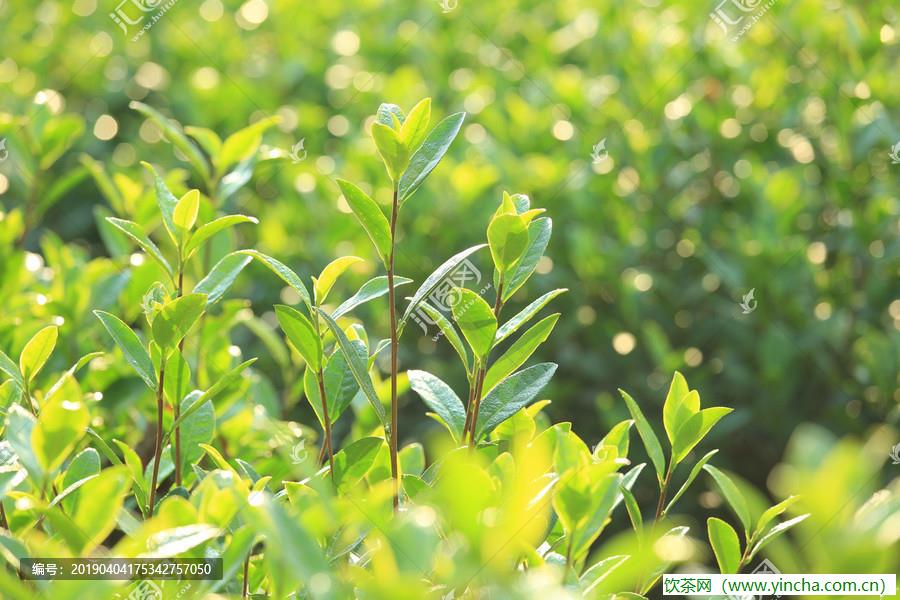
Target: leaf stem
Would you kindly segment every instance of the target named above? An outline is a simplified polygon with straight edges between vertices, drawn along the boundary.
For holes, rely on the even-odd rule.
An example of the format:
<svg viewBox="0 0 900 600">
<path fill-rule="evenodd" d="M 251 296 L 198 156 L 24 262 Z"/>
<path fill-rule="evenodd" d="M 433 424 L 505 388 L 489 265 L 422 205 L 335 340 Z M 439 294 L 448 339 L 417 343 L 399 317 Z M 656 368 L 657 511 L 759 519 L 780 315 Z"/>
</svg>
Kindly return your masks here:
<svg viewBox="0 0 900 600">
<path fill-rule="evenodd" d="M 332 438 L 331 424 L 327 405 L 323 371 L 320 368 L 316 374 L 322 407 L 323 412 L 324 432 L 325 436 L 324 445 L 327 449 L 329 461 L 331 478 L 333 483 L 335 477 L 334 470 L 334 456 Z"/>
<path fill-rule="evenodd" d="M 248 553 L 245 559 L 243 567 L 242 598 L 247 598 L 249 595 L 249 575 L 250 557 L 252 552 L 252 548 Z"/>
<path fill-rule="evenodd" d="M 175 473 L 175 485 L 179 487 L 182 483 L 181 456 L 181 443 L 180 436 L 181 426 L 178 422 L 181 412 L 181 399 L 177 397 L 172 399 L 173 407 L 173 414 L 175 422 L 174 435 Z M 183 296 L 183 286 L 184 264 L 183 259 L 179 256 L 177 297 Z M 178 362 L 178 371 L 176 377 L 176 396 L 180 393 L 183 375 L 183 363 L 180 359 Z M 183 357 L 185 339 L 183 336 L 178 345 L 179 354 Z"/>
<path fill-rule="evenodd" d="M 673 471 L 673 465 L 671 460 L 663 481 L 660 486 L 660 495 L 654 519 L 654 521 L 657 521 L 664 516 L 666 510 L 664 510 L 668 487 L 670 483 Z"/>
<path fill-rule="evenodd" d="M 475 447 L 476 443 L 476 433 L 484 382 L 487 370 L 488 356 L 485 356 L 484 360 L 480 366 L 476 378 L 476 383 L 472 402 L 473 406 L 469 432 L 470 436 L 469 447 Z M 503 306 L 502 295 L 504 284 L 503 278 L 501 274 L 499 281 L 493 310 L 495 318 L 499 321 L 499 317 Z"/>
<path fill-rule="evenodd" d="M 399 480 L 398 457 L 398 411 L 397 388 L 398 364 L 398 340 L 396 306 L 394 283 L 394 266 L 396 235 L 399 208 L 397 183 L 393 183 L 392 215 L 390 221 L 391 249 L 387 267 L 390 323 L 391 349 L 391 403 L 390 452 L 391 472 L 394 485 L 393 505 L 395 510 L 399 508 Z"/>
<path fill-rule="evenodd" d="M 148 516 L 152 518 L 154 510 L 158 477 L 162 451 L 163 424 L 165 367 L 164 361 L 159 370 L 159 378 L 156 397 L 157 401 L 157 426 L 154 456 L 154 464 L 152 472 Z"/>
</svg>

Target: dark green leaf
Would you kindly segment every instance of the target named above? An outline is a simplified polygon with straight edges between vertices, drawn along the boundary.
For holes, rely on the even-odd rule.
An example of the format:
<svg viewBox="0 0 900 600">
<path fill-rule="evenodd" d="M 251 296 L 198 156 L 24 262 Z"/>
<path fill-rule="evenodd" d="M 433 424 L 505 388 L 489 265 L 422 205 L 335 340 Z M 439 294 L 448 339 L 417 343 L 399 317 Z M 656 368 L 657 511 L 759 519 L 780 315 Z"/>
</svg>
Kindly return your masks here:
<svg viewBox="0 0 900 600">
<path fill-rule="evenodd" d="M 384 408 L 375 390 L 368 372 L 368 365 L 366 361 L 362 361 L 358 355 L 353 351 L 351 343 L 339 325 L 325 311 L 319 311 L 319 315 L 323 318 L 333 334 L 348 361 L 348 366 L 365 396 L 375 411 L 377 416 L 385 429 L 389 429 L 389 425 Z"/>
<path fill-rule="evenodd" d="M 170 265 L 154 242 L 144 233 L 140 226 L 133 222 L 113 217 L 107 217 L 107 221 L 125 234 L 134 241 L 152 258 L 163 268 L 170 277 L 174 274 Z"/>
<path fill-rule="evenodd" d="M 535 219 L 529 224 L 528 231 L 529 238 L 528 245 L 521 258 L 514 268 L 512 273 L 505 285 L 502 298 L 504 302 L 508 300 L 527 282 L 547 248 L 552 232 L 552 220 L 546 217 Z"/>
<path fill-rule="evenodd" d="M 428 276 L 415 293 L 400 320 L 399 329 L 402 330 L 407 320 L 425 298 L 464 260 L 470 255 L 486 246 L 486 244 L 479 244 L 456 254 L 439 266 L 432 274 Z"/>
<path fill-rule="evenodd" d="M 364 283 L 357 292 L 350 298 L 337 307 L 332 314 L 333 319 L 337 319 L 363 304 L 387 294 L 388 290 L 388 278 L 385 276 L 378 276 Z M 394 289 L 412 282 L 412 280 L 404 277 L 394 276 Z"/>
<path fill-rule="evenodd" d="M 212 304 L 222 297 L 230 287 L 244 267 L 252 261 L 251 257 L 241 252 L 233 252 L 222 258 L 194 288 L 192 292 L 207 295 L 207 304 Z"/>
<path fill-rule="evenodd" d="M 128 105 L 155 123 L 160 129 L 165 139 L 166 139 L 182 152 L 191 164 L 204 179 L 210 179 L 210 168 L 202 153 L 190 139 L 185 136 L 181 129 L 157 111 L 149 106 L 140 102 L 133 101 Z"/>
<path fill-rule="evenodd" d="M 308 318 L 298 311 L 285 305 L 276 305 L 275 310 L 278 321 L 290 342 L 314 371 L 318 372 L 321 368 L 322 362 L 322 347 L 320 338 L 315 328 Z"/>
<path fill-rule="evenodd" d="M 556 371 L 557 365 L 553 363 L 540 363 L 512 375 L 501 382 L 482 399 L 479 411 L 479 416 L 475 432 L 476 441 L 482 439 L 489 434 L 498 425 L 517 411 L 531 403 L 548 383 Z"/>
<path fill-rule="evenodd" d="M 465 408 L 462 402 L 456 394 L 447 384 L 437 377 L 427 372 L 418 370 L 408 370 L 407 374 L 411 388 L 420 396 L 426 405 L 438 415 L 449 427 L 456 441 L 461 440 L 465 419 Z"/>
<path fill-rule="evenodd" d="M 634 421 L 639 434 L 644 444 L 646 450 L 657 473 L 658 480 L 662 482 L 665 470 L 665 460 L 662 448 L 658 439 L 649 423 L 632 397 L 622 390 L 618 389 L 623 398 Z"/>
<path fill-rule="evenodd" d="M 150 356 L 138 337 L 131 328 L 115 316 L 103 311 L 94 311 L 94 314 L 98 317 L 113 339 L 122 351 L 127 361 L 150 388 L 155 390 L 157 386 L 156 376 Z"/>
<path fill-rule="evenodd" d="M 465 113 L 461 112 L 449 116 L 435 126 L 409 160 L 409 164 L 398 183 L 399 200 L 402 205 L 418 188 L 441 160 L 458 133 L 465 118 Z"/>
<path fill-rule="evenodd" d="M 389 223 L 378 205 L 362 190 L 351 182 L 341 179 L 336 179 L 341 191 L 354 214 L 372 241 L 383 263 L 387 265 L 391 252 L 391 236 Z"/>
</svg>

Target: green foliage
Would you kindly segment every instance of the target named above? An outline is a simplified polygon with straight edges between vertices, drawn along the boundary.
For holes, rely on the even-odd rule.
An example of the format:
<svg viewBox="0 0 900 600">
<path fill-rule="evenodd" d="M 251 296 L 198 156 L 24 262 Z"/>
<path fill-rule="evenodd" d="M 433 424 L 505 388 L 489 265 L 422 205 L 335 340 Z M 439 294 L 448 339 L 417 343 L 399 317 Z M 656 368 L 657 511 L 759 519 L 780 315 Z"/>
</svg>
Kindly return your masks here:
<svg viewBox="0 0 900 600">
<path fill-rule="evenodd" d="M 494 163 L 457 162 L 468 151 L 453 146 L 464 130 L 467 141 L 497 124 L 496 116 L 464 129 L 465 113 L 450 114 L 434 125 L 429 97 L 405 113 L 396 105 L 383 103 L 368 122 L 387 177 L 372 172 L 350 138 L 333 149 L 347 158 L 331 162 L 353 177 L 386 184 L 384 188 L 338 178 L 339 207 L 354 214 L 360 236 L 341 230 L 347 221 L 319 211 L 325 204 L 280 199 L 283 153 L 264 143 L 284 135 L 283 118 L 260 118 L 249 124 L 211 107 L 229 125 L 184 126 L 150 105 L 130 106 L 175 153 L 148 152 L 147 174 L 120 159 L 82 157 L 75 172 L 55 177 L 55 164 L 79 141 L 85 128 L 81 116 L 30 115 L 24 147 L 40 182 L 27 186 L 34 199 L 15 206 L 0 220 L 2 287 L 11 317 L 0 319 L 0 596 L 110 598 L 126 590 L 124 583 L 19 582 L 14 571 L 21 556 L 223 556 L 226 576 L 221 581 L 163 586 L 178 597 L 347 598 L 532 597 L 645 598 L 658 593 L 660 576 L 689 562 L 728 574 L 751 568 L 763 550 L 791 568 L 858 572 L 854 564 L 888 572 L 895 566 L 896 481 L 877 480 L 891 440 L 885 428 L 865 444 L 799 429 L 783 463 L 772 475 L 771 499 L 730 470 L 712 465 L 719 430 L 732 431 L 746 410 L 700 405 L 703 394 L 742 406 L 732 395 L 709 393 L 708 380 L 693 390 L 677 369 L 672 340 L 653 319 L 638 331 L 653 367 L 643 374 L 636 398 L 647 398 L 644 378 L 675 371 L 662 402 L 639 402 L 623 390 L 624 406 L 598 399 L 603 409 L 586 421 L 552 422 L 593 386 L 562 372 L 590 360 L 590 369 L 610 369 L 590 344 L 563 349 L 572 339 L 610 333 L 642 324 L 633 298 L 623 293 L 621 327 L 592 327 L 591 302 L 618 295 L 618 270 L 602 286 L 581 285 L 629 260 L 620 247 L 631 209 L 591 203 L 562 208 L 545 188 L 567 170 L 523 154 L 514 180 L 566 220 L 560 253 L 577 253 L 577 261 L 556 261 L 547 254 L 553 222 L 526 195 L 502 193 L 498 207 L 474 200 L 509 170 L 502 146 Z M 91 253 L 40 228 L 47 211 L 88 175 L 108 204 L 93 211 L 99 251 Z M 701 481 L 712 483 L 708 498 L 721 498 L 740 530 L 719 516 L 708 517 L 706 536 L 688 527 L 705 511 L 692 501 Z M 543 118 L 528 103 L 506 102 L 515 127 L 528 129 Z M 653 285 L 679 299 L 686 278 L 656 268 Z M 491 282 L 454 280 L 461 269 L 490 259 Z M 565 311 L 539 316 L 552 299 L 578 307 L 579 332 Z M 309 177 L 333 204 L 334 188 L 324 185 L 324 173 L 296 178 L 297 189 L 309 189 Z M 368 237 L 384 269 L 353 255 Z M 411 340 L 409 323 L 434 325 L 438 337 Z M 446 428 L 424 429 L 411 415 L 427 413 Z M 398 315 L 399 286 L 419 282 Z M 649 143 L 640 127 L 628 125 L 637 147 Z M 654 467 L 656 484 L 644 475 L 643 452 Z M 846 551 L 816 552 L 814 538 Z M 466 86 L 467 69 L 454 72 L 454 86 Z M 776 178 L 766 198 L 790 184 Z M 453 218 L 485 228 L 445 226 Z M 41 242 L 24 253 L 26 235 Z M 409 256 L 435 260 L 415 267 Z M 328 132 L 340 131 L 342 121 L 329 121 Z M 697 231 L 678 232 L 699 244 Z"/>
</svg>

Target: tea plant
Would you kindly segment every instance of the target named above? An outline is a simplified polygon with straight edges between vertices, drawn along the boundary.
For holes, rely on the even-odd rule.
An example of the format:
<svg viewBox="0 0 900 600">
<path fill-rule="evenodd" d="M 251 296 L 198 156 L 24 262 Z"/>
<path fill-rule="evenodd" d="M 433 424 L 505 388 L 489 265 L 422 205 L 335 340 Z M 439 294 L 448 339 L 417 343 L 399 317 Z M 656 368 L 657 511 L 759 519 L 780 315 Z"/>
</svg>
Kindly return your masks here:
<svg viewBox="0 0 900 600">
<path fill-rule="evenodd" d="M 222 140 L 211 131 L 174 124 L 146 105 L 138 105 L 193 168 L 189 176 L 144 164 L 151 187 L 83 156 L 82 162 L 110 202 L 111 210 L 97 211 L 98 225 L 114 258 L 84 259 L 48 235 L 47 261 L 99 285 L 95 306 L 70 308 L 66 318 L 28 326 L 0 357 L 0 405 L 5 415 L 0 457 L 0 588 L 3 598 L 114 598 L 130 593 L 125 581 L 24 581 L 16 575 L 23 557 L 215 557 L 223 559 L 222 580 L 153 582 L 162 597 L 379 598 L 645 598 L 657 593 L 662 574 L 715 561 L 721 573 L 746 571 L 765 552 L 796 569 L 857 572 L 863 563 L 884 573 L 896 566 L 897 481 L 882 490 L 875 484 L 891 435 L 883 430 L 866 446 L 800 430 L 781 470 L 772 474 L 776 502 L 711 463 L 718 450 L 704 447 L 709 432 L 733 410 L 722 406 L 702 407 L 700 393 L 675 371 L 657 419 L 649 402 L 620 391 L 631 418 L 585 440 L 567 422 L 551 423 L 542 393 L 558 367 L 551 361 L 525 366 L 550 337 L 562 314 L 539 315 L 565 288 L 554 289 L 525 304 L 523 297 L 551 238 L 552 220 L 525 195 L 504 193 L 486 226 L 485 241 L 448 257 L 399 307 L 396 290 L 413 282 L 395 272 L 402 208 L 446 154 L 464 119 L 460 112 L 429 128 L 432 104 L 426 98 L 405 114 L 393 104 L 380 106 L 371 133 L 392 185 L 390 218 L 363 187 L 339 178 L 337 187 L 368 236 L 384 269 L 343 301 L 333 300 L 365 258 L 344 255 L 326 264 L 308 283 L 289 265 L 231 237 L 254 229 L 255 217 L 223 213 L 226 199 L 250 179 L 263 154 L 262 135 L 270 123 L 255 124 Z M 467 385 L 466 400 L 437 374 L 399 365 L 399 345 L 409 321 L 434 326 L 459 358 Z M 226 298 L 253 261 L 272 271 L 287 288 L 271 319 L 255 317 L 247 300 Z M 441 426 L 429 440 L 399 446 L 398 402 L 405 380 Z M 705 533 L 674 509 L 698 490 L 701 472 L 737 520 L 709 516 Z M 281 371 L 285 392 L 280 398 L 233 340 L 239 325 L 259 337 Z M 358 308 L 387 296 L 390 331 L 380 340 L 355 316 Z M 453 275 L 489 254 L 492 280 L 477 291 L 459 285 Z M 292 420 L 291 391 L 302 391 L 318 423 L 316 431 Z M 631 429 L 636 429 L 657 481 L 652 485 L 631 445 Z M 825 556 L 814 540 L 819 535 L 848 544 L 846 555 Z M 88 344 L 107 350 L 56 361 Z M 651 423 L 660 419 L 669 449 L 665 450 Z M 390 357 L 383 382 L 379 357 L 389 348 Z M 316 439 L 320 452 L 307 453 L 306 442 Z M 65 296 L 66 282 L 51 293 Z"/>
</svg>

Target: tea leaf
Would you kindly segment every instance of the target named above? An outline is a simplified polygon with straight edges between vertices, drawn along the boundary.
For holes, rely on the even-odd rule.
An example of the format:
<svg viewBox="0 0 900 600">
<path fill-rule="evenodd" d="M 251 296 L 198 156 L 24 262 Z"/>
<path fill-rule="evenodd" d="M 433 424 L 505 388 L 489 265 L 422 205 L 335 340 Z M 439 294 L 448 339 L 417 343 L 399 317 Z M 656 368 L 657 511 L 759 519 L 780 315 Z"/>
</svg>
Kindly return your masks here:
<svg viewBox="0 0 900 600">
<path fill-rule="evenodd" d="M 337 179 L 338 184 L 343 195 L 354 214 L 370 238 L 383 263 L 387 266 L 391 253 L 391 236 L 389 223 L 378 205 L 360 188 L 349 181 Z"/>
<path fill-rule="evenodd" d="M 154 242 L 144 233 L 140 226 L 133 222 L 113 217 L 107 217 L 106 221 L 124 233 L 135 242 L 152 258 L 163 268 L 170 277 L 174 274 L 170 265 Z"/>
<path fill-rule="evenodd" d="M 394 118 L 402 124 L 405 120 L 405 115 L 402 109 L 398 105 L 389 103 L 382 103 L 377 110 L 376 115 L 376 120 L 377 122 L 389 127 L 394 127 Z"/>
<path fill-rule="evenodd" d="M 503 275 L 510 270 L 523 254 L 527 248 L 529 240 L 528 225 L 521 216 L 514 214 L 503 214 L 492 218 L 487 230 L 488 241 L 493 261 L 497 270 Z"/>
<path fill-rule="evenodd" d="M 318 278 L 315 279 L 314 292 L 316 304 L 321 306 L 337 279 L 342 274 L 350 267 L 354 264 L 364 262 L 361 258 L 353 256 L 345 256 L 334 260 L 324 268 Z"/>
<path fill-rule="evenodd" d="M 155 317 L 152 322 L 151 328 L 154 340 L 163 351 L 169 351 L 182 339 L 199 318 L 206 308 L 208 298 L 206 294 L 198 293 L 191 293 L 167 302 Z"/>
<path fill-rule="evenodd" d="M 332 422 L 336 422 L 350 404 L 359 391 L 359 387 L 349 368 L 343 351 L 339 347 L 328 360 L 324 370 L 324 384 L 329 416 Z M 324 418 L 322 412 L 322 405 L 315 373 L 311 368 L 307 368 L 304 374 L 304 390 L 308 401 L 318 418 L 320 425 L 324 426 Z M 350 342 L 361 362 L 367 360 L 367 350 L 364 343 L 358 339 Z"/>
<path fill-rule="evenodd" d="M 210 178 L 210 168 L 205 158 L 199 150 L 182 132 L 178 127 L 156 110 L 146 104 L 133 100 L 128 106 L 137 111 L 157 125 L 165 138 L 183 153 L 190 163 L 205 180 Z"/>
<path fill-rule="evenodd" d="M 776 525 L 755 544 L 747 559 L 752 559 L 758 552 L 772 541 L 790 529 L 808 518 L 811 514 L 807 513 Z"/>
<path fill-rule="evenodd" d="M 333 319 L 337 319 L 363 304 L 387 294 L 388 290 L 388 278 L 385 276 L 378 276 L 364 283 L 357 292 L 350 298 L 345 301 L 334 310 L 332 314 Z M 394 289 L 412 282 L 412 280 L 404 277 L 394 276 Z"/>
<path fill-rule="evenodd" d="M 717 518 L 708 518 L 707 523 L 709 540 L 722 574 L 735 574 L 739 571 L 741 559 L 741 548 L 737 534 L 727 522 Z"/>
<path fill-rule="evenodd" d="M 528 226 L 528 245 L 518 262 L 513 268 L 504 288 L 502 298 L 504 302 L 510 299 L 527 281 L 534 271 L 539 261 L 544 255 L 552 233 L 552 220 L 547 217 L 532 220 Z"/>
<path fill-rule="evenodd" d="M 150 388 L 155 390 L 157 386 L 156 374 L 149 354 L 133 330 L 115 316 L 107 312 L 96 310 L 94 313 L 107 330 L 112 338 L 122 351 L 127 361 Z"/>
<path fill-rule="evenodd" d="M 677 500 L 684 494 L 699 474 L 704 465 L 718 452 L 718 449 L 714 449 L 701 458 L 692 468 L 686 480 L 669 502 L 664 509 L 664 513 L 668 513 L 674 505 Z"/>
<path fill-rule="evenodd" d="M 415 105 L 403 122 L 399 133 L 402 141 L 410 151 L 415 151 L 425 138 L 430 121 L 431 115 L 431 98 L 425 98 Z"/>
<path fill-rule="evenodd" d="M 276 116 L 260 120 L 232 134 L 224 141 L 221 151 L 216 159 L 216 169 L 219 174 L 223 173 L 233 164 L 249 159 L 258 149 L 262 140 L 262 135 L 265 131 L 279 122 L 280 118 Z"/>
<path fill-rule="evenodd" d="M 174 421 L 172 425 L 172 431 L 177 426 L 181 425 L 188 419 L 198 410 L 203 407 L 206 401 L 212 401 L 223 391 L 229 387 L 240 378 L 243 371 L 256 362 L 257 358 L 252 358 L 238 365 L 219 378 L 215 383 L 202 393 L 199 399 L 182 412 L 179 418 Z"/>
<path fill-rule="evenodd" d="M 446 153 L 459 131 L 465 118 L 465 113 L 461 112 L 448 116 L 434 127 L 408 161 L 408 166 L 399 181 L 398 188 L 398 197 L 401 205 L 414 193 L 440 161 Z"/>
<path fill-rule="evenodd" d="M 445 383 L 437 377 L 427 372 L 418 370 L 409 370 L 407 373 L 411 387 L 422 399 L 425 404 L 438 415 L 449 427 L 455 441 L 460 441 L 466 417 L 465 407 L 454 391 Z"/>
<path fill-rule="evenodd" d="M 220 153 L 222 146 L 222 139 L 212 130 L 204 127 L 194 126 L 185 126 L 184 131 L 187 135 L 194 139 L 208 155 L 214 159 Z"/>
<path fill-rule="evenodd" d="M 672 460 L 675 465 L 679 464 L 687 455 L 707 434 L 710 430 L 721 418 L 730 413 L 732 409 L 724 407 L 711 407 L 700 411 L 687 419 L 675 434 L 672 451 Z M 691 392 L 684 398 L 689 398 L 697 392 Z"/>
<path fill-rule="evenodd" d="M 674 444 L 675 434 L 681 425 L 699 411 L 700 405 L 699 394 L 695 393 L 688 398 L 689 390 L 687 382 L 680 372 L 676 370 L 671 381 L 663 408 L 663 416 L 664 428 L 670 441 Z"/>
<path fill-rule="evenodd" d="M 145 515 L 148 510 L 148 493 L 147 489 L 148 483 L 144 476 L 143 466 L 140 458 L 134 450 L 123 441 L 115 439 L 112 441 L 118 446 L 124 457 L 124 463 L 130 474 L 134 486 L 133 491 L 140 510 Z"/>
<path fill-rule="evenodd" d="M 459 301 L 452 306 L 453 317 L 477 358 L 481 361 L 485 359 L 493 346 L 493 342 L 497 329 L 497 320 L 490 305 L 476 292 L 463 288 L 458 288 Z"/>
<path fill-rule="evenodd" d="M 384 439 L 377 437 L 365 437 L 353 442 L 334 456 L 334 480 L 338 489 L 345 489 L 354 485 L 362 479 L 373 465 L 380 449 L 384 443 Z"/>
<path fill-rule="evenodd" d="M 371 132 L 376 146 L 391 178 L 395 182 L 399 181 L 401 176 L 409 163 L 409 152 L 395 129 L 376 121 L 372 126 Z"/>
<path fill-rule="evenodd" d="M 88 447 L 81 451 L 71 460 L 66 469 L 62 481 L 62 485 L 64 489 L 68 489 L 78 482 L 84 481 L 85 478 L 99 474 L 100 470 L 100 460 L 99 453 L 94 448 Z M 62 507 L 68 513 L 70 513 L 81 496 L 69 494 L 62 501 Z"/>
<path fill-rule="evenodd" d="M 199 209 L 200 193 L 198 189 L 191 189 L 183 196 L 178 201 L 173 212 L 173 223 L 182 231 L 182 235 L 186 232 L 191 230 L 196 222 Z"/>
<path fill-rule="evenodd" d="M 211 305 L 221 298 L 231 286 L 245 266 L 252 261 L 252 257 L 240 252 L 233 252 L 222 258 L 201 281 L 197 283 L 193 290 L 194 294 L 205 294 L 207 298 L 207 305 Z"/>
<path fill-rule="evenodd" d="M 438 285 L 446 277 L 460 264 L 470 255 L 486 246 L 486 244 L 480 244 L 460 252 L 453 256 L 438 267 L 432 274 L 428 276 L 415 293 L 400 320 L 399 329 L 401 332 L 407 320 L 420 304 Z"/>
<path fill-rule="evenodd" d="M 242 223 L 250 223 L 257 224 L 258 220 L 253 217 L 242 215 L 227 215 L 204 224 L 198 227 L 185 246 L 184 253 L 186 259 L 193 255 L 193 253 L 201 247 L 205 241 L 221 231 Z"/>
<path fill-rule="evenodd" d="M 550 291 L 544 294 L 532 302 L 521 311 L 501 326 L 499 328 L 495 337 L 495 345 L 499 343 L 517 330 L 527 322 L 554 298 L 569 290 L 565 288 L 561 288 Z"/>
<path fill-rule="evenodd" d="M 656 470 L 658 479 L 661 483 L 663 479 L 665 470 L 665 459 L 661 445 L 652 428 L 637 404 L 629 394 L 619 389 L 620 394 L 621 394 L 634 421 L 639 434 L 643 442 L 648 455 Z"/>
<path fill-rule="evenodd" d="M 793 495 L 763 512 L 758 521 L 754 533 L 754 537 L 760 534 L 773 519 L 785 512 L 788 508 L 799 500 L 801 496 Z"/>
<path fill-rule="evenodd" d="M 36 458 L 46 473 L 54 473 L 83 436 L 90 419 L 87 409 L 81 401 L 58 399 L 45 404 L 42 408 L 37 424 L 31 434 L 31 438 Z"/>
<path fill-rule="evenodd" d="M 21 390 L 25 390 L 25 381 L 18 366 L 4 353 L 0 350 L 0 371 L 5 373 L 18 385 Z"/>
<path fill-rule="evenodd" d="M 130 479 L 126 473 L 124 467 L 115 466 L 106 469 L 81 487 L 81 493 L 83 497 L 90 498 L 91 502 L 79 502 L 75 512 L 72 516 L 72 520 L 87 537 L 76 551 L 82 555 L 91 551 L 103 541 L 115 527 L 117 519 L 127 493 Z"/>
<path fill-rule="evenodd" d="M 467 374 L 471 375 L 472 369 L 471 360 L 467 350 L 453 324 L 439 311 L 430 305 L 427 301 L 423 301 L 420 305 L 421 310 L 425 312 L 438 327 L 443 335 L 458 354 L 466 370 Z"/>
<path fill-rule="evenodd" d="M 295 289 L 300 295 L 304 302 L 309 307 L 311 303 L 311 298 L 306 288 L 297 274 L 281 262 L 271 257 L 254 250 L 242 250 L 237 252 L 239 252 L 255 258 L 261 262 L 282 279 L 286 283 Z"/>
<path fill-rule="evenodd" d="M 26 383 L 30 383 L 40 371 L 46 363 L 54 349 L 58 338 L 58 328 L 55 326 L 47 326 L 38 331 L 26 344 L 22 351 L 19 361 L 19 368 L 23 379 Z"/>
<path fill-rule="evenodd" d="M 629 432 L 634 423 L 634 419 L 628 419 L 620 422 L 613 426 L 610 430 L 600 441 L 597 445 L 593 454 L 596 457 L 599 450 L 604 446 L 613 446 L 617 448 L 618 456 L 622 457 L 627 456 L 629 445 Z"/>
<path fill-rule="evenodd" d="M 716 483 L 723 495 L 726 501 L 740 521 L 744 529 L 745 537 L 749 534 L 750 524 L 751 524 L 750 513 L 745 500 L 743 496 L 737 487 L 727 475 L 715 467 L 709 464 L 705 464 L 702 468 L 710 474 Z"/>
<path fill-rule="evenodd" d="M 209 443 L 214 437 L 216 425 L 215 412 L 212 402 L 208 399 L 202 399 L 203 395 L 199 390 L 195 390 L 181 400 L 181 414 L 189 413 L 188 418 L 184 419 L 180 426 L 181 432 L 181 451 L 182 471 L 186 472 L 189 465 L 197 461 L 204 454 L 200 444 Z M 196 403 L 201 404 L 196 410 L 192 410 Z M 172 459 L 174 463 L 174 447 L 169 447 L 173 452 Z"/>
<path fill-rule="evenodd" d="M 344 353 L 349 367 L 353 375 L 365 396 L 375 411 L 377 416 L 385 429 L 389 429 L 389 425 L 384 408 L 375 390 L 368 372 L 368 366 L 366 361 L 362 361 L 358 355 L 353 351 L 351 343 L 339 325 L 325 311 L 318 311 L 319 315 L 324 319 Z"/>
<path fill-rule="evenodd" d="M 498 425 L 517 411 L 533 402 L 555 373 L 557 365 L 553 363 L 540 363 L 512 375 L 501 382 L 488 393 L 481 401 L 478 420 L 475 430 L 476 441 L 482 439 L 489 434 Z"/>
<path fill-rule="evenodd" d="M 285 305 L 276 305 L 275 310 L 278 321 L 291 343 L 297 350 L 314 371 L 320 371 L 322 364 L 322 351 L 321 340 L 312 323 L 300 312 Z"/>
<path fill-rule="evenodd" d="M 178 245 L 180 236 L 179 231 L 174 221 L 174 211 L 178 201 L 174 194 L 170 191 L 165 182 L 150 163 L 144 161 L 141 163 L 151 174 L 154 180 L 157 201 L 163 220 L 164 225 L 173 243 Z"/>
<path fill-rule="evenodd" d="M 487 372 L 483 386 L 484 392 L 489 392 L 494 386 L 524 363 L 549 336 L 559 318 L 560 313 L 556 313 L 543 319 L 529 329 L 502 355 L 495 361 Z"/>
</svg>

